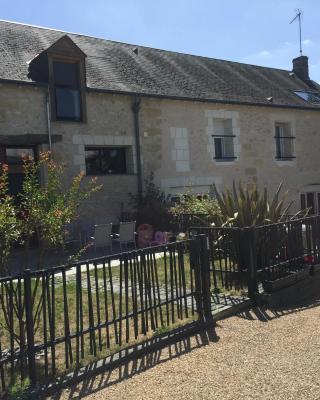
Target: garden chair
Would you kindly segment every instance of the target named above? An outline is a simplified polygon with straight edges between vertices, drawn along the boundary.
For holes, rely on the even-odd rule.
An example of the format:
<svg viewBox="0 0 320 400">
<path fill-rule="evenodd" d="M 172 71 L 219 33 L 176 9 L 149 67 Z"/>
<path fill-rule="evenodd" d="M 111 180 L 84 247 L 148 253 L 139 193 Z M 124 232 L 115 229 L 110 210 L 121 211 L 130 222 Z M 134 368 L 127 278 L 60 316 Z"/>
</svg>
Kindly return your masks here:
<svg viewBox="0 0 320 400">
<path fill-rule="evenodd" d="M 120 222 L 119 231 L 119 232 L 113 240 L 115 243 L 119 243 L 120 247 L 120 251 L 122 252 L 124 247 L 128 250 L 128 244 L 133 244 L 135 249 L 136 249 L 136 233 L 135 231 L 136 221 L 132 221 L 130 222 Z"/>
<path fill-rule="evenodd" d="M 96 253 L 97 248 L 101 248 L 110 247 L 111 253 L 113 248 L 112 233 L 112 222 L 107 224 L 94 225 L 94 235 L 91 239 L 95 240 L 94 241 L 94 249 Z"/>
</svg>

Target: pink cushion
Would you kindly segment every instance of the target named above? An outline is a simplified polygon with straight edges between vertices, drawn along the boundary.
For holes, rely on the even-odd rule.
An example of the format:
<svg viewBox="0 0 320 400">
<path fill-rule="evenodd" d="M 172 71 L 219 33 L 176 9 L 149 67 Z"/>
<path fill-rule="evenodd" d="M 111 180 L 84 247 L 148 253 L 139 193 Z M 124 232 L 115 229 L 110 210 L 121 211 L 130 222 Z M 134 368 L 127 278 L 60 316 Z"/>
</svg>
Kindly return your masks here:
<svg viewBox="0 0 320 400">
<path fill-rule="evenodd" d="M 161 231 L 156 231 L 155 234 L 154 240 L 159 244 L 165 244 L 167 242 L 165 233 Z"/>
</svg>

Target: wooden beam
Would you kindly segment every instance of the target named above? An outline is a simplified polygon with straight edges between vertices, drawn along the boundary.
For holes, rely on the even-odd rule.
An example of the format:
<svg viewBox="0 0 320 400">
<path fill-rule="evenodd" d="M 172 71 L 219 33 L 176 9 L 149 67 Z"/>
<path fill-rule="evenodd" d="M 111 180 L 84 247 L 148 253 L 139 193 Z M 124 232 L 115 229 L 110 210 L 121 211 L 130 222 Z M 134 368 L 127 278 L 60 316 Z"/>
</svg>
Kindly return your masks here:
<svg viewBox="0 0 320 400">
<path fill-rule="evenodd" d="M 23 134 L 21 135 L 0 135 L 0 145 L 19 146 L 32 145 L 47 144 L 49 143 L 48 136 L 47 134 Z M 51 139 L 53 143 L 62 141 L 62 135 L 52 135 Z"/>
</svg>

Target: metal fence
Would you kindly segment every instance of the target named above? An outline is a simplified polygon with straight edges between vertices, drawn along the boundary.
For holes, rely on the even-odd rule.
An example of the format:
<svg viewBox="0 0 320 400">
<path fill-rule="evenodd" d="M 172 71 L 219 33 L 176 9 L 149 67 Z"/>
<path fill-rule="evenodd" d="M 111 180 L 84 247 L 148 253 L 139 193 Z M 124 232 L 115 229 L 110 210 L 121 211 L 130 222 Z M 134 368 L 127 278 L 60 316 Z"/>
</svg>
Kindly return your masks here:
<svg viewBox="0 0 320 400">
<path fill-rule="evenodd" d="M 312 216 L 263 226 L 242 228 L 232 227 L 195 227 L 189 228 L 190 234 L 205 234 L 209 243 L 209 258 L 208 263 L 210 267 L 211 278 L 211 287 L 217 292 L 225 292 L 237 294 L 246 294 L 253 299 L 257 296 L 259 289 L 259 284 L 265 281 L 272 281 L 280 278 L 309 266 L 320 263 L 320 216 Z"/>
<path fill-rule="evenodd" d="M 248 290 L 248 264 L 247 259 L 248 255 L 246 250 L 248 242 L 246 234 L 241 229 L 237 228 L 205 227 L 191 227 L 190 234 L 202 234 L 206 236 L 208 243 L 208 259 L 207 264 L 209 264 L 211 289 L 216 293 L 231 293 L 240 295 L 247 294 Z"/>
<path fill-rule="evenodd" d="M 10 384 L 27 377 L 32 384 L 80 367 L 97 358 L 102 358 L 116 352 L 122 348 L 140 341 L 154 334 L 169 330 L 181 323 L 196 318 L 204 319 L 204 311 L 210 313 L 209 307 L 202 295 L 204 289 L 209 290 L 201 280 L 205 275 L 201 270 L 202 260 L 201 249 L 206 241 L 202 238 L 195 239 L 95 259 L 75 264 L 71 267 L 60 267 L 34 272 L 27 271 L 21 276 L 0 279 L 0 321 L 1 325 L 0 346 L 0 389 L 4 392 Z"/>
<path fill-rule="evenodd" d="M 274 280 L 282 277 L 292 272 L 305 268 L 306 265 L 313 265 L 319 263 L 320 247 L 320 216 L 313 216 L 300 219 L 292 220 L 281 223 L 272 224 L 261 227 L 257 227 L 255 233 L 255 255 L 258 274 L 260 280 Z"/>
</svg>

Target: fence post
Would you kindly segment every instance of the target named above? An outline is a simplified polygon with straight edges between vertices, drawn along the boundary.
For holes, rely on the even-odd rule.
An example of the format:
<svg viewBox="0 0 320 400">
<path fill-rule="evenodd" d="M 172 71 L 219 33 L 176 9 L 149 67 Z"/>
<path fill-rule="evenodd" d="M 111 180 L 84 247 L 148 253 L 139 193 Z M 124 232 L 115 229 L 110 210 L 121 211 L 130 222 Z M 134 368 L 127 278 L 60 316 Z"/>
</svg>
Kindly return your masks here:
<svg viewBox="0 0 320 400">
<path fill-rule="evenodd" d="M 27 346 L 27 355 L 28 359 L 29 375 L 31 386 L 35 386 L 36 382 L 36 364 L 35 360 L 34 337 L 34 328 L 32 299 L 31 276 L 30 270 L 29 269 L 25 271 L 24 278 L 24 292 L 25 300 L 26 322 Z"/>
<path fill-rule="evenodd" d="M 195 292 L 194 294 L 196 306 L 196 310 L 198 314 L 200 322 L 204 322 L 203 302 L 202 297 L 202 281 L 201 277 L 200 258 L 200 241 L 193 238 L 190 241 L 190 263 L 191 267 L 194 271 L 195 283 Z"/>
<path fill-rule="evenodd" d="M 209 252 L 209 248 L 208 237 L 204 234 L 199 235 L 200 245 L 200 258 L 201 278 L 202 290 L 203 308 L 204 316 L 206 321 L 210 321 L 213 319 L 211 307 L 211 293 L 210 288 L 211 284 L 210 277 L 210 269 Z"/>
<path fill-rule="evenodd" d="M 247 227 L 243 229 L 244 240 L 243 242 L 245 246 L 245 263 L 247 268 L 248 292 L 249 298 L 253 300 L 256 304 L 258 297 L 258 286 L 257 273 L 256 252 L 255 227 Z"/>
</svg>

